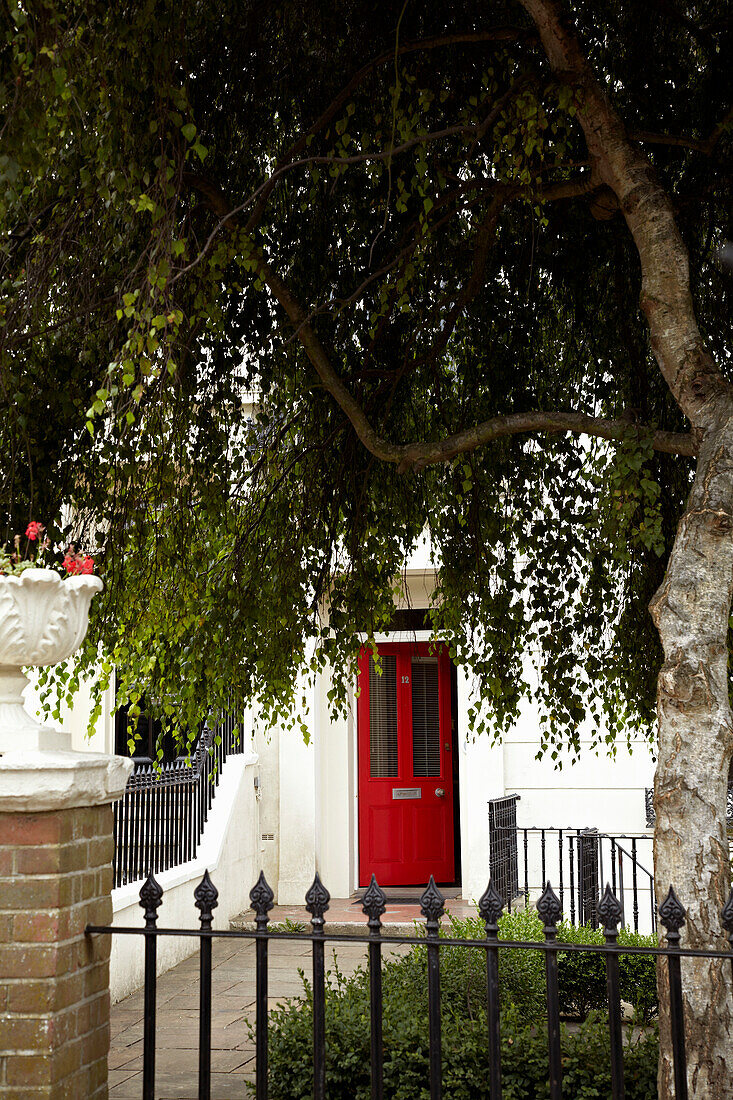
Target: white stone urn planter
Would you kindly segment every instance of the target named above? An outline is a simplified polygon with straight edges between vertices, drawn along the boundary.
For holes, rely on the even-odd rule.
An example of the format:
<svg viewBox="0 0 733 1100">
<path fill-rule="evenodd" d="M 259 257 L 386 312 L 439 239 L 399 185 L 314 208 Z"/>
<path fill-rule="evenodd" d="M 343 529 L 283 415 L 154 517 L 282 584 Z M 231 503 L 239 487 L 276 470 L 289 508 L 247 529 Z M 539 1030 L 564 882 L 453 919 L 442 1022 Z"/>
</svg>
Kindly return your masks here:
<svg viewBox="0 0 733 1100">
<path fill-rule="evenodd" d="M 71 748 L 70 734 L 35 722 L 23 706 L 23 693 L 29 682 L 22 666 L 43 666 L 55 664 L 67 658 L 79 648 L 87 632 L 91 599 L 104 588 L 101 579 L 94 575 L 76 575 L 64 578 L 52 569 L 29 568 L 17 576 L 0 576 L 0 753 L 34 750 L 63 751 Z"/>
</svg>

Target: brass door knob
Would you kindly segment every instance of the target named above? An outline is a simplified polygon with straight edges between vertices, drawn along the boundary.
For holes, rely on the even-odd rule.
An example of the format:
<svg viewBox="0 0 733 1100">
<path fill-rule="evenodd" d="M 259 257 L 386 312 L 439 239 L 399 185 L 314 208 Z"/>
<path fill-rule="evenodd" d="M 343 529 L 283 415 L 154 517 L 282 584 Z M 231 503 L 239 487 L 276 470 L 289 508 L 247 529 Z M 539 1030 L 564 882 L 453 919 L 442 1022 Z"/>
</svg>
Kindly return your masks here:
<svg viewBox="0 0 733 1100">
<path fill-rule="evenodd" d="M 435 795 L 440 798 L 444 797 L 445 793 L 445 789 L 439 787 L 435 789 Z"/>
</svg>

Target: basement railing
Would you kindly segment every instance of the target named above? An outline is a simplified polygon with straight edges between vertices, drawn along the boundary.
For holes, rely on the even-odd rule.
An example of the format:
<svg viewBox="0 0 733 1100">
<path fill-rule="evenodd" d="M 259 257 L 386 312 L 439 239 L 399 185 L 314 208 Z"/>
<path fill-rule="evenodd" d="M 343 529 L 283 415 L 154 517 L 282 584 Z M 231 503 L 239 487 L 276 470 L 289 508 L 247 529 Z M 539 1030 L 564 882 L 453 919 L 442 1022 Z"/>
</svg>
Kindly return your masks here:
<svg viewBox="0 0 733 1100">
<path fill-rule="evenodd" d="M 549 879 L 556 883 L 565 919 L 574 925 L 598 925 L 597 901 L 603 885 L 608 882 L 622 905 L 622 926 L 652 932 L 656 927 L 652 840 L 650 834 L 610 834 L 591 828 L 518 827 L 516 821 L 517 794 L 489 801 L 490 872 L 510 909 L 518 904 L 526 906 L 541 893 Z"/>
</svg>

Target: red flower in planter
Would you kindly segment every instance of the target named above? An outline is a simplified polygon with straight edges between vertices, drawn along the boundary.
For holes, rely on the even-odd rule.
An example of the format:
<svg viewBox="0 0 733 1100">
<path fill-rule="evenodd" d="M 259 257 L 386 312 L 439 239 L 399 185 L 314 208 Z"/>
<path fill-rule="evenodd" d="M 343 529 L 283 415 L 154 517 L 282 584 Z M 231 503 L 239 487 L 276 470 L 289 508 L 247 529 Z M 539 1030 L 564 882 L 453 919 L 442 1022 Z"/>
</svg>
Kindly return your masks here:
<svg viewBox="0 0 733 1100">
<path fill-rule="evenodd" d="M 67 551 L 63 559 L 62 565 L 70 575 L 81 574 L 92 574 L 94 571 L 94 558 L 75 552 L 73 545 Z"/>
<path fill-rule="evenodd" d="M 76 574 L 80 572 L 80 567 L 76 555 L 69 552 L 67 552 L 63 559 L 62 565 L 70 575 Z"/>
<path fill-rule="evenodd" d="M 77 550 L 73 543 L 65 551 L 60 567 L 57 561 L 49 561 L 49 553 L 54 550 L 43 523 L 33 520 L 28 523 L 25 532 L 26 543 L 20 534 L 16 534 L 11 545 L 0 544 L 0 576 L 19 576 L 28 568 L 48 568 L 65 571 L 67 575 L 92 575 L 95 571 L 95 559 Z"/>
<path fill-rule="evenodd" d="M 44 525 L 36 521 L 30 521 L 25 531 L 26 538 L 32 541 L 36 541 L 38 537 L 45 529 Z"/>
</svg>

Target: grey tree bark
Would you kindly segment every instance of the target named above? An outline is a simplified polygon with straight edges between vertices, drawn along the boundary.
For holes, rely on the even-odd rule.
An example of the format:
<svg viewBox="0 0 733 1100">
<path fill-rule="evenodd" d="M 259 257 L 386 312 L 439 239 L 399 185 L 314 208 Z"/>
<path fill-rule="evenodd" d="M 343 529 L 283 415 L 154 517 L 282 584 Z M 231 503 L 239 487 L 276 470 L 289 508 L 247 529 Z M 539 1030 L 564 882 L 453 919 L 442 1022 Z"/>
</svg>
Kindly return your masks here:
<svg viewBox="0 0 733 1100">
<path fill-rule="evenodd" d="M 728 772 L 733 746 L 733 726 L 728 689 L 728 627 L 733 589 L 733 408 L 722 411 L 720 429 L 708 433 L 702 445 L 695 480 L 686 511 L 680 523 L 664 582 L 650 607 L 664 647 L 665 660 L 658 679 L 658 760 L 655 784 L 655 874 L 659 901 L 672 883 L 687 909 L 684 943 L 690 947 L 723 946 L 719 914 L 727 896 L 730 875 L 725 817 Z M 730 964 L 687 959 L 682 963 L 690 1097 L 733 1098 L 733 994 Z M 659 1095 L 665 1099 L 674 1095 L 666 966 L 659 967 L 661 1005 Z"/>
</svg>

